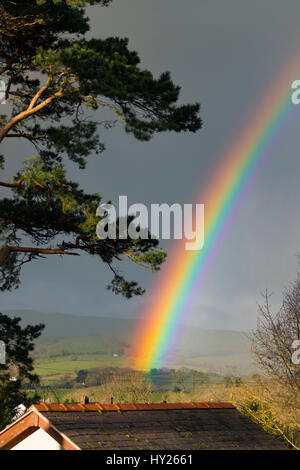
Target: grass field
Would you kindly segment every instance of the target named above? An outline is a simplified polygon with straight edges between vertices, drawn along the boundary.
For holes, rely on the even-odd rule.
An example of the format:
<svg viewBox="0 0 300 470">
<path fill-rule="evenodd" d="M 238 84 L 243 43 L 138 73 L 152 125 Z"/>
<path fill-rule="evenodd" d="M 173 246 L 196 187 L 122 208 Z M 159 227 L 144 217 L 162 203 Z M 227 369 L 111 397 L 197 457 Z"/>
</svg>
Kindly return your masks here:
<svg viewBox="0 0 300 470">
<path fill-rule="evenodd" d="M 95 355 L 91 356 L 85 354 L 76 356 L 76 360 L 65 357 L 58 357 L 50 361 L 37 361 L 35 364 L 35 371 L 39 376 L 42 384 L 50 384 L 54 385 L 62 381 L 67 376 L 68 379 L 74 379 L 78 371 L 84 369 L 92 369 L 98 367 L 108 367 L 106 366 L 122 367 L 126 367 L 126 361 L 124 357 L 114 357 L 102 355 Z"/>
<path fill-rule="evenodd" d="M 67 375 L 69 379 L 74 379 L 78 371 L 82 369 L 88 369 L 111 366 L 118 367 L 126 367 L 126 359 L 124 354 L 127 346 L 122 340 L 110 335 L 90 335 L 85 337 L 65 338 L 43 338 L 41 342 L 37 345 L 34 353 L 35 365 L 35 372 L 39 375 L 42 384 L 50 384 L 54 385 L 62 380 Z"/>
<path fill-rule="evenodd" d="M 84 355 L 80 355 L 74 360 L 70 360 L 64 357 L 59 357 L 54 360 L 50 362 L 36 362 L 35 368 L 35 372 L 42 377 L 50 375 L 61 375 L 67 373 L 75 373 L 82 369 L 90 369 L 98 367 L 106 366 L 125 367 L 125 362 L 124 358 L 113 358 L 110 356 L 98 356 L 88 357 Z"/>
<path fill-rule="evenodd" d="M 92 335 L 76 337 L 54 338 L 42 337 L 36 346 L 34 354 L 35 358 L 39 359 L 59 356 L 83 354 L 112 355 L 115 353 L 122 354 L 128 346 L 124 341 L 117 336 L 102 334 Z"/>
</svg>

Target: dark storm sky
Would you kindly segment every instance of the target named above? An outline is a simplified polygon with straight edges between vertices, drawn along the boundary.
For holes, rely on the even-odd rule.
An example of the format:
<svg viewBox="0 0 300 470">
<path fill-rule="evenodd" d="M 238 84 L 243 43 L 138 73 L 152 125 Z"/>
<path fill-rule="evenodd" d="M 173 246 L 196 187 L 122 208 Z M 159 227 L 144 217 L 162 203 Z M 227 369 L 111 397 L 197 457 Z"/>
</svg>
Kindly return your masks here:
<svg viewBox="0 0 300 470">
<path fill-rule="evenodd" d="M 121 125 L 102 135 L 108 150 L 100 157 L 91 157 L 86 170 L 80 171 L 69 163 L 69 174 L 89 192 L 99 192 L 105 200 L 110 199 L 116 203 L 119 195 L 127 195 L 130 203 L 191 203 L 207 182 L 224 156 L 225 150 L 235 138 L 276 77 L 295 50 L 300 49 L 300 4 L 298 0 L 187 0 L 115 0 L 110 8 L 90 7 L 89 12 L 91 19 L 91 35 L 95 37 L 124 36 L 130 38 L 130 48 L 138 51 L 144 68 L 149 68 L 155 75 L 170 69 L 174 81 L 182 86 L 181 102 L 200 101 L 204 127 L 197 135 L 186 134 L 182 135 L 168 134 L 157 136 L 149 143 L 141 143 L 123 132 Z M 197 301 L 185 320 L 206 328 L 248 329 L 255 325 L 260 294 L 267 287 L 274 293 L 274 305 L 278 304 L 282 290 L 295 276 L 297 269 L 297 255 L 300 251 L 299 188 L 300 161 L 299 148 L 300 110 L 268 162 L 254 183 L 238 217 L 232 225 L 221 251 L 197 297 Z M 17 291 L 1 294 L 1 310 L 17 308 L 67 313 L 122 316 L 138 316 L 156 293 L 152 287 L 154 275 L 126 263 L 121 267 L 130 277 L 138 280 L 149 289 L 145 298 L 127 301 L 106 291 L 105 285 L 110 279 L 110 272 L 99 262 L 83 255 L 80 259 L 53 257 L 25 266 L 22 276 L 22 287 Z M 8 159 L 6 176 L 11 176 L 24 157 L 33 155 L 32 149 L 27 145 L 9 142 L 3 146 Z M 172 242 L 164 242 L 163 246 L 168 250 Z"/>
</svg>

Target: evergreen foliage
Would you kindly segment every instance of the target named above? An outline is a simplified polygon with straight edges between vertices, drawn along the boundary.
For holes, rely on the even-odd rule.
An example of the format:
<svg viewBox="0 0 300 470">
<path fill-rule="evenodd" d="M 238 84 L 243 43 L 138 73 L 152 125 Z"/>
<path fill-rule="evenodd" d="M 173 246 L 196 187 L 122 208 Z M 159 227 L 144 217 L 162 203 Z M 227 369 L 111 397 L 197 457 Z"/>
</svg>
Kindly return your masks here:
<svg viewBox="0 0 300 470">
<path fill-rule="evenodd" d="M 0 364 L 0 430 L 10 423 L 15 414 L 15 408 L 22 403 L 26 407 L 39 398 L 35 395 L 29 399 L 24 386 L 35 386 L 39 381 L 37 375 L 33 373 L 33 360 L 30 354 L 34 348 L 34 342 L 40 335 L 44 327 L 42 324 L 31 326 L 29 325 L 23 328 L 20 324 L 21 319 L 17 317 L 11 318 L 0 313 L 0 340 L 4 342 L 6 350 L 6 360 L 5 364 Z"/>
<path fill-rule="evenodd" d="M 110 128 L 119 121 L 126 131 L 140 141 L 149 141 L 155 133 L 170 131 L 179 132 L 196 132 L 201 126 L 199 115 L 199 104 L 178 105 L 180 88 L 173 83 L 169 72 L 164 72 L 156 79 L 150 71 L 141 68 L 138 54 L 129 49 L 127 38 L 86 39 L 89 23 L 85 9 L 89 5 L 108 6 L 111 0 L 26 0 L 0 1 L 0 78 L 6 81 L 6 98 L 11 112 L 0 116 L 0 143 L 7 139 L 25 139 L 32 144 L 33 155 L 24 155 L 24 164 L 12 181 L 1 181 L 0 186 L 11 189 L 11 196 L 0 199 L 0 290 L 18 287 L 22 265 L 26 263 L 52 254 L 77 255 L 82 252 L 97 256 L 113 270 L 113 281 L 109 288 L 114 292 L 124 294 L 127 298 L 144 292 L 135 281 L 126 281 L 113 264 L 126 256 L 137 264 L 156 270 L 165 259 L 165 253 L 159 249 L 157 240 L 128 239 L 100 240 L 96 237 L 96 226 L 100 219 L 96 215 L 96 209 L 101 200 L 100 194 L 88 194 L 81 189 L 78 182 L 71 181 L 66 174 L 65 159 L 69 158 L 83 170 L 89 157 L 103 152 L 105 147 L 100 137 L 99 127 Z M 89 114 L 99 108 L 103 110 L 103 121 L 93 120 Z M 105 119 L 106 110 L 114 113 L 116 120 Z M 3 168 L 7 157 L 2 154 L 0 162 Z"/>
</svg>

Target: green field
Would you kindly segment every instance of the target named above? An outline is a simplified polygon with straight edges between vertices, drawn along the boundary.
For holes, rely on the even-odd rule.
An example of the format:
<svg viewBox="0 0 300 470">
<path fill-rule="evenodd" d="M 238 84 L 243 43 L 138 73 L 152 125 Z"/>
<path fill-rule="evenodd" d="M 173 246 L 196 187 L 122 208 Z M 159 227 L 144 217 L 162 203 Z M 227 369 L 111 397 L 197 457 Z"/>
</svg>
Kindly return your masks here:
<svg viewBox="0 0 300 470">
<path fill-rule="evenodd" d="M 79 356 L 77 360 L 69 360 L 65 358 L 58 358 L 54 361 L 48 362 L 36 362 L 35 368 L 35 372 L 42 377 L 43 376 L 47 376 L 75 373 L 82 369 L 90 369 L 98 367 L 107 366 L 124 367 L 126 366 L 124 358 L 115 358 L 99 356 L 99 358 L 96 356 L 92 358 L 88 358 L 83 355 Z"/>
<path fill-rule="evenodd" d="M 86 337 L 64 338 L 42 338 L 37 345 L 34 353 L 35 365 L 35 371 L 40 377 L 42 384 L 53 384 L 61 382 L 64 379 L 74 379 L 78 371 L 82 369 L 90 369 L 100 367 L 112 366 L 117 367 L 126 367 L 126 360 L 125 353 L 127 345 L 121 340 L 110 335 L 91 335 Z"/>
</svg>

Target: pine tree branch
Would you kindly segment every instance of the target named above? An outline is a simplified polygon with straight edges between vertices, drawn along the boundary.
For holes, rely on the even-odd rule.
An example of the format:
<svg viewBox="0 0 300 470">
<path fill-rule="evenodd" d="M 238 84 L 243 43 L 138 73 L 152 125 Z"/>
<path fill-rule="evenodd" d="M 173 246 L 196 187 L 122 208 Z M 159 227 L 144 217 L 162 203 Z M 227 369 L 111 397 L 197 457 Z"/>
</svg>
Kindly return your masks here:
<svg viewBox="0 0 300 470">
<path fill-rule="evenodd" d="M 22 182 L 24 178 L 20 178 L 17 182 L 13 183 L 1 182 L 0 180 L 0 186 L 6 187 L 9 188 L 15 188 L 19 187 Z"/>
<path fill-rule="evenodd" d="M 48 78 L 46 83 L 35 95 L 32 99 L 27 109 L 28 110 L 29 110 L 33 109 L 36 104 L 38 100 L 44 92 L 45 91 L 48 89 L 53 79 L 52 73 L 51 73 Z"/>
<path fill-rule="evenodd" d="M 1 143 L 11 129 L 17 124 L 32 115 L 36 113 L 45 107 L 49 104 L 54 100 L 63 96 L 63 89 L 60 89 L 55 93 L 39 104 L 34 107 L 30 108 L 29 107 L 24 111 L 15 116 L 4 126 L 0 132 L 0 143 Z"/>
<path fill-rule="evenodd" d="M 7 260 L 8 256 L 13 252 L 22 253 L 27 253 L 39 255 L 43 254 L 46 255 L 53 255 L 55 254 L 66 255 L 81 256 L 77 253 L 76 253 L 65 251 L 61 249 L 46 249 L 31 247 L 8 246 L 5 246 L 0 249 L 0 266 L 3 266 Z"/>
</svg>

